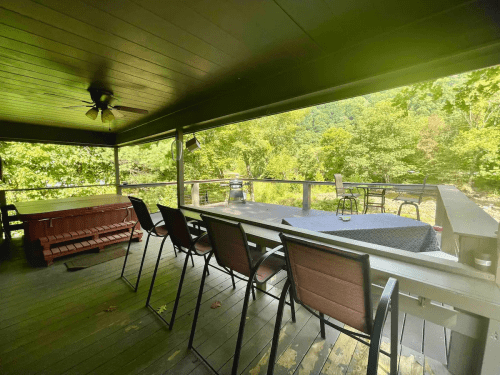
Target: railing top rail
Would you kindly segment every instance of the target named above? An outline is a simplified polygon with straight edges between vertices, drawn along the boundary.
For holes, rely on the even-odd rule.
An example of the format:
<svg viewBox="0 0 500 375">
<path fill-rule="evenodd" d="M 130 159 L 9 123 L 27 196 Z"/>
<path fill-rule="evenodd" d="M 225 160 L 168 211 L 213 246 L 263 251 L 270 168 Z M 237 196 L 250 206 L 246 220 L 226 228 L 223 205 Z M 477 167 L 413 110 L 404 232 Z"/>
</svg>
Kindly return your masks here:
<svg viewBox="0 0 500 375">
<path fill-rule="evenodd" d="M 421 189 L 423 184 L 410 184 L 388 183 L 378 183 L 356 182 L 343 182 L 344 185 L 351 186 L 366 186 L 370 187 L 385 186 L 383 187 L 389 186 L 394 189 L 409 190 L 417 190 Z M 334 186 L 336 182 L 330 181 L 321 181 L 299 180 L 285 180 L 263 179 L 256 179 L 240 178 L 240 180 L 247 181 L 255 182 L 274 183 L 291 183 L 300 184 L 323 185 L 327 185 Z M 430 191 L 437 191 L 438 185 L 426 184 L 425 190 Z"/>
<path fill-rule="evenodd" d="M 116 184 L 97 184 L 93 185 L 57 186 L 47 187 L 28 188 L 6 189 L 0 189 L 0 192 L 40 191 L 45 190 L 72 189 L 79 188 L 104 187 L 116 187 Z M 371 187 L 383 186 L 385 187 L 389 186 L 395 189 L 406 190 L 421 189 L 423 184 L 406 184 L 384 183 L 350 182 L 344 182 L 344 185 L 351 186 L 362 186 L 360 185 Z M 314 185 L 326 185 L 335 186 L 335 182 L 329 181 L 290 180 L 258 179 L 238 178 L 243 181 L 253 182 L 274 183 L 309 184 Z M 166 182 L 138 183 L 127 184 L 123 183 L 117 186 L 123 188 L 142 188 L 173 185 L 177 185 L 177 181 L 170 181 Z M 225 178 L 223 179 L 191 180 L 183 182 L 186 184 L 201 183 L 211 183 L 226 182 L 232 179 L 228 178 Z M 424 189 L 427 191 L 437 191 L 438 185 L 427 184 Z"/>
<path fill-rule="evenodd" d="M 121 184 L 120 187 L 125 188 L 132 188 L 151 187 L 166 186 L 171 185 L 175 185 L 178 183 L 175 181 L 172 181 L 168 182 L 163 182 L 149 183 L 127 184 Z M 231 179 L 212 179 L 210 180 L 194 180 L 184 181 L 184 184 L 203 183 L 207 183 L 226 182 L 230 180 Z"/>
<path fill-rule="evenodd" d="M 63 186 L 55 186 L 47 187 L 29 188 L 7 189 L 0 189 L 0 192 L 10 192 L 31 191 L 52 190 L 68 189 L 81 188 L 102 187 L 114 187 L 117 185 L 113 184 L 97 184 L 93 185 L 85 185 Z"/>
</svg>

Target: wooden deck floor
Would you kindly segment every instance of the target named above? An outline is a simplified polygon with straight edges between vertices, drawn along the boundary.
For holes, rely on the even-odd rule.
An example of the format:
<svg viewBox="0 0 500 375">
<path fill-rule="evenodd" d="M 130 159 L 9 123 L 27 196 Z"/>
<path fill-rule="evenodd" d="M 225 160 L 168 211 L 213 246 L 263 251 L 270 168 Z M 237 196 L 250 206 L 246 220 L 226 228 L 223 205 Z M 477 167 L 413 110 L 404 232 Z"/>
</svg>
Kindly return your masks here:
<svg viewBox="0 0 500 375">
<path fill-rule="evenodd" d="M 0 374 L 207 374 L 211 372 L 186 348 L 203 265 L 201 259 L 195 259 L 195 267 L 189 266 L 174 330 L 170 331 L 144 305 L 160 243 L 152 239 L 139 289 L 136 294 L 119 278 L 123 257 L 93 267 L 74 272 L 67 271 L 62 258 L 49 268 L 33 268 L 27 264 L 22 251 L 15 247 L 5 252 L 0 268 Z M 367 361 L 367 351 L 365 346 L 331 329 L 327 330 L 327 340 L 320 339 L 318 321 L 303 309 L 298 308 L 296 323 L 290 323 L 288 308 L 280 344 L 280 355 L 275 374 L 363 374 Z M 196 347 L 220 373 L 229 374 L 244 293 L 242 281 L 233 289 L 229 278 L 213 268 L 207 281 L 195 343 Z M 444 329 L 401 313 L 402 341 L 400 368 L 401 374 L 448 374 L 442 363 L 445 357 Z M 239 370 L 243 374 L 265 374 L 269 348 L 278 302 L 262 293 L 258 293 L 256 301 L 251 301 Z M 174 300 L 184 255 L 175 258 L 169 241 L 167 241 L 151 304 L 158 308 L 163 307 L 165 316 L 169 316 Z M 134 244 L 128 269 L 131 279 L 137 271 L 144 242 Z M 284 275 L 280 275 L 267 287 L 271 291 L 279 294 Z M 381 354 L 380 373 L 387 374 L 388 360 Z M 221 307 L 213 309 L 209 308 L 214 301 L 221 301 Z"/>
</svg>

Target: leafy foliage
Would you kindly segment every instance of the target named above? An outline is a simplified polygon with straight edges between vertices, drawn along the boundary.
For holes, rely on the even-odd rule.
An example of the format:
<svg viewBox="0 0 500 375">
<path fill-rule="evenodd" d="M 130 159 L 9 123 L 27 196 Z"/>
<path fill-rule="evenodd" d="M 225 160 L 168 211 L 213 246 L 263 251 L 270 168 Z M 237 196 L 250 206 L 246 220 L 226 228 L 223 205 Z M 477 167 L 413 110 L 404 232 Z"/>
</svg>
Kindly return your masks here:
<svg viewBox="0 0 500 375">
<path fill-rule="evenodd" d="M 208 130 L 196 135 L 202 145 L 202 151 L 185 153 L 185 180 L 224 178 L 235 173 L 254 179 L 275 179 L 333 181 L 333 174 L 342 173 L 345 181 L 388 182 L 421 182 L 424 175 L 429 175 L 429 182 L 473 186 L 500 191 L 500 66 L 482 70 L 314 107 L 280 114 Z M 3 189 L 14 189 L 55 186 L 88 185 L 114 182 L 113 153 L 111 149 L 8 142 L 0 142 L 0 154 L 4 163 Z M 172 139 L 148 144 L 120 149 L 120 179 L 130 184 L 176 180 L 176 166 L 171 157 Z M 300 206 L 300 184 L 256 184 L 250 188 L 252 197 L 270 202 Z M 113 187 L 108 188 L 74 189 L 9 193 L 9 201 L 114 192 Z M 154 203 L 175 204 L 175 186 L 143 189 L 126 189 L 125 193 L 141 195 L 154 210 Z M 213 187 L 209 194 L 223 200 L 226 187 Z M 332 205 L 325 201 L 319 205 Z M 191 190 L 187 185 L 186 195 Z M 418 171 L 412 175 L 407 171 Z"/>
</svg>

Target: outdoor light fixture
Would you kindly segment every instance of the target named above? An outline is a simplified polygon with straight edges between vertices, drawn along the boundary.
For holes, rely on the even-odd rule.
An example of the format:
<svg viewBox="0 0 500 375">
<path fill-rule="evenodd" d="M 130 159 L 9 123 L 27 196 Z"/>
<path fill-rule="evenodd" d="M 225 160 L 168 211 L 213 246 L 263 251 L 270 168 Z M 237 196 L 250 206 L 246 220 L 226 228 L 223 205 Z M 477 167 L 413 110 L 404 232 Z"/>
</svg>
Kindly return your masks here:
<svg viewBox="0 0 500 375">
<path fill-rule="evenodd" d="M 195 134 L 193 134 L 193 138 L 192 139 L 187 141 L 186 144 L 186 148 L 191 152 L 193 152 L 201 148 L 201 146 L 199 142 L 196 138 Z"/>
<path fill-rule="evenodd" d="M 111 111 L 111 110 L 107 108 L 103 110 L 102 109 L 101 118 L 103 123 L 108 123 L 114 120 L 115 118 L 115 117 Z"/>
<path fill-rule="evenodd" d="M 86 112 L 86 116 L 91 119 L 94 120 L 97 118 L 99 112 L 97 108 L 93 107 L 91 109 Z"/>
</svg>

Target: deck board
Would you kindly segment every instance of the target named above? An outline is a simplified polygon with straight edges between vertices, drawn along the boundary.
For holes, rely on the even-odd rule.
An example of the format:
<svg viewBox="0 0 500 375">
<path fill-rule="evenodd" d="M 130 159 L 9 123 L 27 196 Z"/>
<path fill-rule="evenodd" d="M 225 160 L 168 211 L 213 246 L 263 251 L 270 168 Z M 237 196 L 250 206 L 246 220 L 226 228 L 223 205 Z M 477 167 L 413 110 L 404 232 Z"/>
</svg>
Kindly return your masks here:
<svg viewBox="0 0 500 375">
<path fill-rule="evenodd" d="M 145 262 L 139 290 L 136 294 L 120 277 L 123 257 L 76 272 L 68 272 L 63 264 L 67 259 L 56 260 L 54 266 L 46 268 L 33 268 L 27 264 L 22 252 L 15 246 L 7 252 L 7 259 L 0 264 L 0 292 L 2 300 L 0 307 L 0 373 L 5 374 L 197 374 L 203 375 L 211 372 L 187 347 L 187 346 L 204 260 L 195 257 L 195 267 L 188 267 L 174 330 L 170 331 L 145 305 L 147 294 L 158 252 L 159 241 L 152 239 Z M 289 307 L 285 308 L 276 373 L 317 374 L 336 374 L 355 373 L 366 366 L 366 349 L 353 340 L 327 326 L 326 341 L 319 336 L 319 322 L 300 306 L 296 306 L 297 322 L 291 323 Z M 230 372 L 244 294 L 244 282 L 238 281 L 234 290 L 230 278 L 216 269 L 211 269 L 211 274 L 207 278 L 194 346 L 224 375 Z M 258 291 L 256 301 L 250 301 L 248 317 L 239 369 L 239 373 L 257 375 L 266 373 L 278 301 Z M 427 323 L 422 339 L 406 338 L 404 332 L 411 332 L 408 323 L 403 331 L 403 344 L 415 340 L 415 347 L 424 344 L 424 355 L 407 347 L 402 348 L 402 374 L 448 374 L 445 366 L 439 361 L 444 355 L 444 328 Z M 151 301 L 155 308 L 166 306 L 165 319 L 170 316 L 185 255 L 174 256 L 171 243 L 166 241 Z M 133 243 L 126 274 L 134 283 L 141 258 L 144 242 Z M 279 295 L 284 282 L 284 273 L 280 273 L 267 287 L 270 292 Z M 385 373 L 389 361 L 381 354 L 379 373 Z M 210 305 L 216 300 L 222 302 L 219 308 L 211 309 Z M 435 353 L 437 349 L 442 349 L 437 359 Z M 388 346 L 388 338 L 384 337 L 383 344 Z M 113 247 L 126 247 L 125 243 Z M 415 320 L 417 326 L 424 324 Z"/>
</svg>

